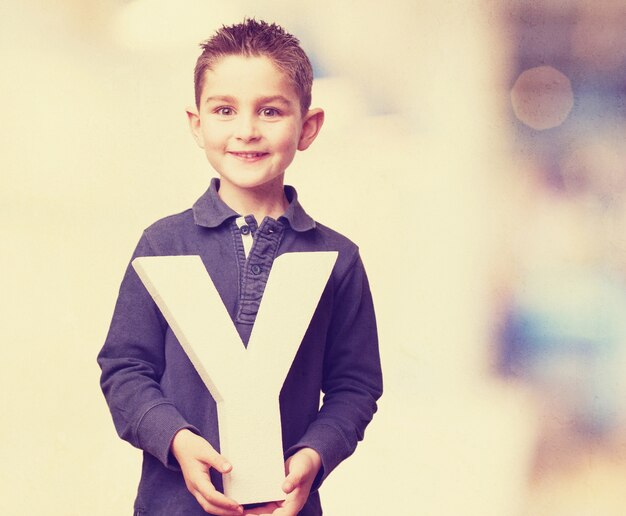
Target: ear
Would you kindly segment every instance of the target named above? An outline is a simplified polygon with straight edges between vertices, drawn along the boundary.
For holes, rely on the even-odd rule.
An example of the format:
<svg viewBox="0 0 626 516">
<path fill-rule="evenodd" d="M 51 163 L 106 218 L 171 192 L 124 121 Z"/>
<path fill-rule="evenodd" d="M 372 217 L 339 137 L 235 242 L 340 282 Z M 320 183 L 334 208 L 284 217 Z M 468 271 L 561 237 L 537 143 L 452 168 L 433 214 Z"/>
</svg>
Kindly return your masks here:
<svg viewBox="0 0 626 516">
<path fill-rule="evenodd" d="M 186 113 L 188 118 L 190 129 L 193 137 L 197 144 L 200 148 L 204 148 L 204 141 L 202 135 L 201 121 L 199 116 L 198 111 L 195 107 L 189 106 L 186 109 Z"/>
<path fill-rule="evenodd" d="M 298 146 L 298 150 L 304 151 L 312 144 L 322 127 L 324 120 L 324 111 L 319 108 L 315 108 L 308 111 L 304 117 L 302 124 L 302 130 Z"/>
</svg>

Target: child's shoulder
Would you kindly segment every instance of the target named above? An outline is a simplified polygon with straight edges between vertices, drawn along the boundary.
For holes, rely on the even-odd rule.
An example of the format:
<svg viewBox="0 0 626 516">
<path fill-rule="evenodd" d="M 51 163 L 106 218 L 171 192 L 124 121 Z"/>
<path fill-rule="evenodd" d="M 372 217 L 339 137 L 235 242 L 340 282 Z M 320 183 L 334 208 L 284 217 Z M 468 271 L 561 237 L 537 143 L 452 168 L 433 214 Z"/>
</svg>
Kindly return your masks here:
<svg viewBox="0 0 626 516">
<path fill-rule="evenodd" d="M 343 276 L 354 267 L 357 262 L 360 262 L 359 246 L 349 238 L 338 231 L 316 221 L 314 231 L 323 243 L 322 249 L 329 251 L 336 251 L 338 254 L 336 265 L 334 269 L 334 273 L 339 276 Z"/>
<path fill-rule="evenodd" d="M 144 230 L 152 236 L 167 235 L 183 230 L 186 228 L 192 228 L 194 225 L 192 208 L 185 209 L 187 210 L 162 217 L 151 224 Z"/>
<path fill-rule="evenodd" d="M 358 251 L 358 245 L 350 239 L 338 231 L 331 228 L 317 221 L 315 223 L 315 229 L 327 245 L 329 250 L 336 250 L 346 252 L 352 254 Z"/>
<path fill-rule="evenodd" d="M 179 231 L 187 227 L 192 227 L 194 224 L 192 208 L 189 208 L 181 212 L 165 216 L 157 220 L 148 226 L 145 231 L 153 235 L 167 234 L 175 231 Z"/>
<path fill-rule="evenodd" d="M 190 246 L 196 238 L 196 224 L 194 223 L 193 210 L 190 208 L 181 212 L 163 217 L 148 226 L 143 233 L 143 237 L 156 254 L 179 254 L 188 250 Z"/>
</svg>

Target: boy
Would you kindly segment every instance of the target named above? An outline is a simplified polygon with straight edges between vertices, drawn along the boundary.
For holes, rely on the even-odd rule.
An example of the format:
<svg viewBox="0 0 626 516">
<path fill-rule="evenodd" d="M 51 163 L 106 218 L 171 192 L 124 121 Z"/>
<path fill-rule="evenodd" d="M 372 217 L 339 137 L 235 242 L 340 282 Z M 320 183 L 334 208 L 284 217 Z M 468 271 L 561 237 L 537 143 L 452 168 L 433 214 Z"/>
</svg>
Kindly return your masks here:
<svg viewBox="0 0 626 516">
<path fill-rule="evenodd" d="M 322 109 L 310 109 L 312 77 L 311 64 L 295 38 L 276 25 L 247 19 L 241 24 L 223 28 L 203 44 L 195 69 L 195 108 L 187 112 L 192 135 L 219 176 L 191 210 L 160 220 L 145 230 L 133 256 L 199 254 L 246 346 L 273 261 L 279 255 L 290 252 L 338 251 L 337 261 L 280 394 L 286 477 L 282 487 L 286 500 L 247 508 L 221 494 L 221 475 L 236 467 L 218 453 L 219 445 L 216 405 L 188 358 L 131 266 L 126 270 L 106 342 L 98 357 L 102 372 L 101 384 L 119 435 L 144 451 L 142 475 L 135 504 L 135 514 L 174 516 L 202 514 L 226 515 L 258 514 L 314 516 L 322 513 L 317 489 L 334 467 L 353 452 L 375 411 L 382 385 L 374 312 L 366 275 L 356 246 L 337 233 L 314 221 L 299 204 L 295 190 L 283 184 L 285 171 L 297 151 L 308 149 L 320 130 L 324 116 Z M 325 399 L 319 409 L 319 396 L 323 390 Z"/>
</svg>

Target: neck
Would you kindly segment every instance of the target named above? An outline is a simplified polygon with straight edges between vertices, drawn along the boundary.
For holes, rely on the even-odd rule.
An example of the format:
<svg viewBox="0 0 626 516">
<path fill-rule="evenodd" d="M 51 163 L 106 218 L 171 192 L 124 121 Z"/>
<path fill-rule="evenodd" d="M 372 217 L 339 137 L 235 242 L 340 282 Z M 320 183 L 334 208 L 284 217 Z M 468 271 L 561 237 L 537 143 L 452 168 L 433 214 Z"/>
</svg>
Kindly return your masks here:
<svg viewBox="0 0 626 516">
<path fill-rule="evenodd" d="M 221 178 L 218 194 L 221 199 L 231 208 L 242 215 L 253 215 L 259 224 L 261 223 L 266 216 L 276 219 L 283 215 L 288 206 L 288 202 L 285 196 L 282 176 L 273 181 L 253 188 L 243 188 L 236 185 L 223 178 Z"/>
</svg>

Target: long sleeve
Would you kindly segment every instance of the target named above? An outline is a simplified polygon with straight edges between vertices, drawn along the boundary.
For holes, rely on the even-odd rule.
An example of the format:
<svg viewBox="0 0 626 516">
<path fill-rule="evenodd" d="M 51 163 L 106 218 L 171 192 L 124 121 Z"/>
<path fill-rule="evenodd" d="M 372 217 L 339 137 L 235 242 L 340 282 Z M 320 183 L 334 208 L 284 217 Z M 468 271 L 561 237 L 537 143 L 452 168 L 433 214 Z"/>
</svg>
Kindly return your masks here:
<svg viewBox="0 0 626 516">
<path fill-rule="evenodd" d="M 98 356 L 98 362 L 102 370 L 101 386 L 112 415 L 116 429 L 121 438 L 155 456 L 168 468 L 177 469 L 178 465 L 169 452 L 171 442 L 176 432 L 183 428 L 195 429 L 187 422 L 171 402 L 162 393 L 159 382 L 165 366 L 164 339 L 167 324 L 130 263 L 122 282 L 109 331 L 104 345 Z M 145 233 L 144 233 L 132 257 L 154 255 Z"/>
<path fill-rule="evenodd" d="M 374 309 L 366 273 L 359 254 L 356 250 L 350 266 L 336 288 L 331 324 L 328 333 L 324 364 L 322 388 L 324 394 L 322 406 L 316 419 L 309 426 L 305 434 L 298 443 L 287 451 L 287 456 L 304 447 L 310 447 L 318 451 L 322 459 L 322 469 L 314 485 L 315 490 L 338 464 L 354 452 L 358 442 L 363 439 L 365 429 L 377 409 L 377 399 L 382 395 L 382 376 Z"/>
</svg>

